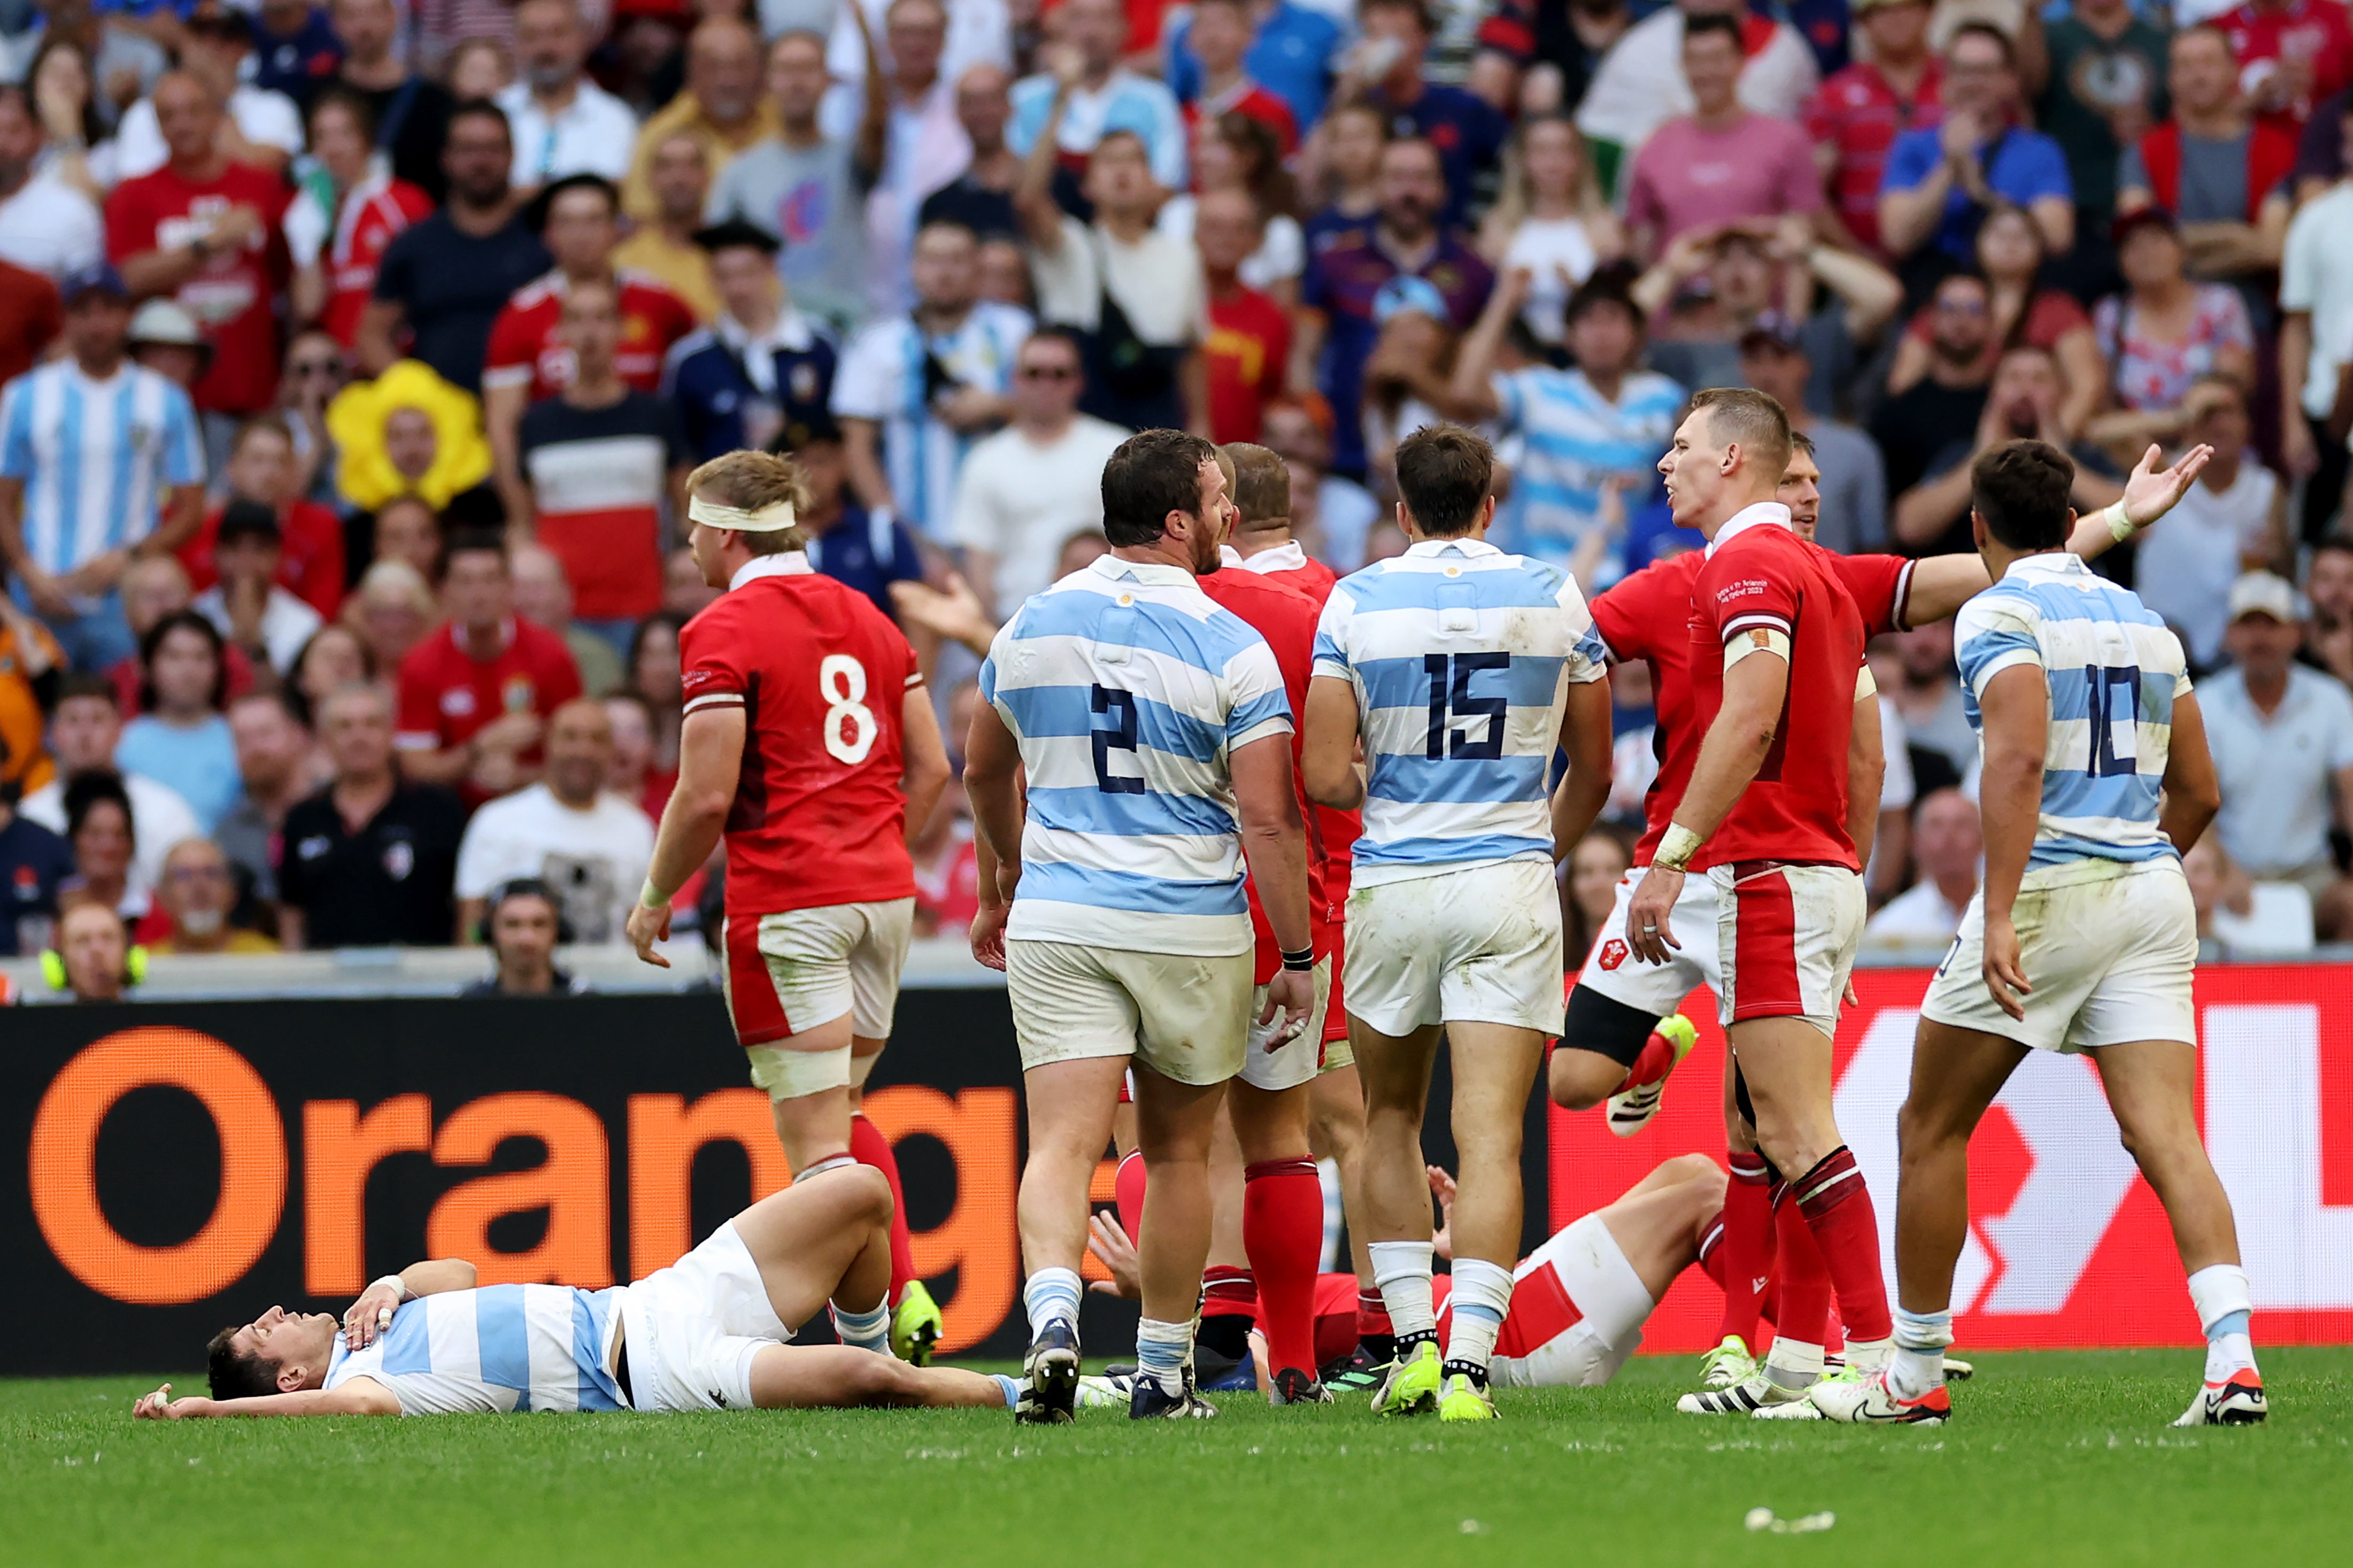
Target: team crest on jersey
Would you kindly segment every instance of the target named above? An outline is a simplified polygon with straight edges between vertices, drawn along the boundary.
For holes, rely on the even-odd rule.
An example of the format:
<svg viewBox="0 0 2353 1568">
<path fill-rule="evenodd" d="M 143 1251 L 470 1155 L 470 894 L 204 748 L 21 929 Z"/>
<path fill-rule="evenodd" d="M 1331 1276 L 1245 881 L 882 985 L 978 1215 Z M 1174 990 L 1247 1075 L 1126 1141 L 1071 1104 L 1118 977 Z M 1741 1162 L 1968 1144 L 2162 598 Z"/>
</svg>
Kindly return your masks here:
<svg viewBox="0 0 2353 1568">
<path fill-rule="evenodd" d="M 1628 955 L 1629 948 L 1622 939 L 1612 938 L 1604 943 L 1599 957 L 1600 968 L 1606 972 L 1613 972 L 1620 966 Z"/>
<path fill-rule="evenodd" d="M 518 674 L 509 677 L 502 687 L 502 700 L 505 710 L 510 713 L 530 712 L 533 708 L 535 698 L 535 686 L 530 676 Z"/>
<path fill-rule="evenodd" d="M 415 852 L 413 845 L 406 839 L 397 839 L 386 846 L 383 855 L 383 866 L 387 877 L 396 882 L 404 881 L 413 869 L 415 863 Z"/>
</svg>

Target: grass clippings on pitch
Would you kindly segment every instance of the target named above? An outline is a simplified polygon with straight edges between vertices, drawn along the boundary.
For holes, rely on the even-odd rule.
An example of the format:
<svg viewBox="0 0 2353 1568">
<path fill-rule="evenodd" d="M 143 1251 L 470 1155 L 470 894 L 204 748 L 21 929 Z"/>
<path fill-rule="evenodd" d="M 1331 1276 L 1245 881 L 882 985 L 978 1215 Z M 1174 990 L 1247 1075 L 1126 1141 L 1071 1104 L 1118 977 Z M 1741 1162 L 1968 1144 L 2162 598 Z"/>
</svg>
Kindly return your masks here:
<svg viewBox="0 0 2353 1568">
<path fill-rule="evenodd" d="M 1218 1422 L 1134 1424 L 1103 1412 L 1062 1429 L 1016 1428 L 1006 1415 L 977 1412 L 746 1413 L 701 1416 L 565 1415 L 132 1424 L 128 1406 L 154 1379 L 0 1383 L 0 1556 L 16 1564 L 344 1563 L 655 1564 L 1090 1564 L 1344 1565 L 1747 1563 L 2094 1564 L 2343 1562 L 2353 1510 L 2353 1349 L 2265 1351 L 2274 1418 L 2264 1429 L 2171 1430 L 2199 1373 L 2194 1351 L 1981 1356 L 1948 1427 L 1886 1430 L 1680 1415 L 1671 1407 L 1694 1360 L 1639 1358 L 1609 1389 L 1504 1394 L 1505 1420 L 1478 1428 L 1372 1419 L 1360 1396 L 1333 1408 L 1280 1410 L 1229 1394 Z M 1744 1518 L 1760 1506 L 1788 1521 L 1829 1510 L 1834 1527 L 1803 1534 L 1750 1533 Z"/>
</svg>

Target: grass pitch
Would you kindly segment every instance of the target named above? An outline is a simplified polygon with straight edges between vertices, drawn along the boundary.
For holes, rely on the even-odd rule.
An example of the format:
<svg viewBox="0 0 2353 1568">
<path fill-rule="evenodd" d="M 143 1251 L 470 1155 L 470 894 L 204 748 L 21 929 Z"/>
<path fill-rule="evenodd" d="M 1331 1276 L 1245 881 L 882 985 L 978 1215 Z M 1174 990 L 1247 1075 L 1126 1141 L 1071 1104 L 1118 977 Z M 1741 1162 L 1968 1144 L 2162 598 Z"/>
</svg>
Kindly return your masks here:
<svg viewBox="0 0 2353 1568">
<path fill-rule="evenodd" d="M 1609 1389 L 1504 1394 L 1505 1420 L 1482 1428 L 1442 1427 L 1432 1418 L 1376 1423 L 1360 1396 L 1332 1409 L 1275 1411 L 1247 1396 L 1224 1395 L 1216 1424 L 1135 1424 L 1099 1412 L 1065 1429 L 1017 1428 L 1004 1414 L 893 1412 L 132 1423 L 129 1405 L 154 1378 L 0 1383 L 0 1557 L 12 1564 L 396 1563 L 798 1564 L 1277 1564 L 1848 1563 L 2156 1563 L 2342 1562 L 2353 1513 L 2353 1348 L 2264 1351 L 2274 1416 L 2261 1430 L 2170 1430 L 2200 1370 L 2196 1352 L 1983 1355 L 1949 1427 L 1889 1430 L 1680 1416 L 1671 1407 L 1694 1358 L 1638 1358 Z M 1820 1534 L 1750 1534 L 1743 1517 L 1761 1505 L 1788 1519 L 1830 1510 L 1837 1523 Z"/>
</svg>

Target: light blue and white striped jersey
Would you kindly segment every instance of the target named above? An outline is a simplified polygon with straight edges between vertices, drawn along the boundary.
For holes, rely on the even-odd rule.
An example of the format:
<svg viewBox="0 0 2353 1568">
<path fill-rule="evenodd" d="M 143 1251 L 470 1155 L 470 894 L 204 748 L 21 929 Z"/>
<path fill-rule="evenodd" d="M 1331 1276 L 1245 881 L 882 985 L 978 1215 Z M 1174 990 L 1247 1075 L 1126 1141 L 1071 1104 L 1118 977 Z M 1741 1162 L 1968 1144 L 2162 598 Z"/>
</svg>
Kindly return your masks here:
<svg viewBox="0 0 2353 1568">
<path fill-rule="evenodd" d="M 884 463 L 897 513 L 920 531 L 943 542 L 948 542 L 958 471 L 981 433 L 962 434 L 934 414 L 931 399 L 944 390 L 927 367 L 934 365 L 955 383 L 1001 396 L 1009 394 L 1018 349 L 1035 327 L 1026 310 L 992 301 L 979 301 L 953 331 L 929 335 L 908 314 L 870 322 L 850 340 L 839 363 L 830 405 L 835 416 L 871 419 L 881 426 Z"/>
<path fill-rule="evenodd" d="M 979 676 L 980 690 L 1017 740 L 1027 770 L 1028 806 L 1021 882 L 1006 927 L 1008 938 L 1078 943 L 1124 951 L 1196 956 L 1232 956 L 1253 947 L 1229 760 L 1232 750 L 1294 728 L 1274 652 L 1253 627 L 1210 600 L 1183 568 L 1103 557 L 1029 599 L 997 635 Z"/>
<path fill-rule="evenodd" d="M 108 381 L 93 381 L 69 357 L 41 366 L 10 382 L 0 395 L 0 476 L 23 482 L 22 534 L 33 563 L 51 574 L 63 574 L 111 550 L 127 547 L 153 531 L 167 488 L 201 482 L 205 477 L 202 438 L 187 394 L 162 374 L 127 362 Z"/>
<path fill-rule="evenodd" d="M 485 1287 L 419 1297 L 399 1305 L 389 1328 L 365 1349 L 352 1352 L 339 1332 L 323 1386 L 328 1389 L 362 1375 L 384 1385 L 398 1398 L 402 1415 L 622 1410 L 629 1408 L 604 1363 L 622 1288 L 599 1290 L 533 1284 Z"/>
<path fill-rule="evenodd" d="M 1155 181 L 1167 190 L 1181 191 L 1188 186 L 1188 133 L 1177 100 L 1163 82 L 1120 68 L 1113 70 L 1101 90 L 1072 89 L 1058 131 L 1058 145 L 1065 155 L 1089 153 L 1111 131 L 1133 132 L 1143 142 Z M 1058 85 L 1050 75 L 1039 74 L 1017 81 L 1008 93 L 1012 114 L 1004 132 L 1007 146 L 1025 159 L 1045 130 Z"/>
<path fill-rule="evenodd" d="M 1369 775 L 1352 867 L 1354 886 L 1369 886 L 1443 872 L 1469 864 L 1552 858 L 1546 774 L 1562 724 L 1567 685 L 1603 679 L 1606 652 L 1582 594 L 1566 573 L 1472 538 L 1427 540 L 1340 581 L 1326 602 L 1316 639 L 1314 675 L 1350 679 L 1356 689 Z"/>
<path fill-rule="evenodd" d="M 1982 739 L 1981 695 L 1994 674 L 2027 663 L 2044 669 L 2049 694 L 2049 720 L 2040 817 L 2028 873 L 2085 859 L 2138 862 L 2173 856 L 2176 849 L 2158 831 L 2159 795 L 2168 757 L 2173 705 L 2192 689 L 2179 639 L 2133 593 L 2094 574 L 2073 554 L 2052 552 L 2014 561 L 2000 581 L 1968 602 L 1956 617 L 1955 639 L 1967 716 Z"/>
<path fill-rule="evenodd" d="M 1521 437 L 1525 447 L 1509 501 L 1503 507 L 1497 531 L 1509 548 L 1565 569 L 1580 541 L 1599 523 L 1602 480 L 1613 475 L 1631 475 L 1641 485 L 1629 495 L 1630 506 L 1645 493 L 1656 463 L 1670 443 L 1687 395 L 1682 385 L 1656 373 L 1637 372 L 1625 376 L 1615 404 L 1603 397 L 1580 371 L 1535 366 L 1493 376 L 1501 428 Z"/>
</svg>

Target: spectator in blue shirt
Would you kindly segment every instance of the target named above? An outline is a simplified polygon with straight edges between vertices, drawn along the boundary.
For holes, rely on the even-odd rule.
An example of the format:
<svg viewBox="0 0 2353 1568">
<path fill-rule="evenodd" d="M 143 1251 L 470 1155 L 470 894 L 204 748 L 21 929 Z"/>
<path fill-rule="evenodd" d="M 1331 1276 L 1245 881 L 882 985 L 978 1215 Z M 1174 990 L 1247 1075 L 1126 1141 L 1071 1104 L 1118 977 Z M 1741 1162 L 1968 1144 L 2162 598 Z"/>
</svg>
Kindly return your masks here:
<svg viewBox="0 0 2353 1568">
<path fill-rule="evenodd" d="M 1947 47 L 1941 126 L 1902 132 L 1889 150 L 1880 198 L 1881 240 L 1891 257 L 1964 264 L 1970 257 L 1976 229 L 1989 204 L 2001 198 L 2026 209 L 2042 230 L 2050 254 L 2063 257 L 2074 244 L 2073 194 L 2064 153 L 2056 142 L 2034 130 L 2023 113 L 2021 88 L 2010 39 L 1989 24 L 1972 22 L 1957 26 Z"/>
<path fill-rule="evenodd" d="M 57 894 L 58 883 L 75 872 L 72 852 L 63 838 L 15 811 L 15 784 L 0 785 L 0 956 L 22 956 L 47 947 L 57 911 Z"/>
<path fill-rule="evenodd" d="M 1424 139 L 1440 152 L 1446 184 L 1446 204 L 1440 217 L 1447 227 L 1463 225 L 1477 178 L 1496 167 L 1509 126 L 1491 104 L 1463 89 L 1424 80 L 1421 68 L 1434 31 L 1423 0 L 1365 0 L 1359 14 L 1365 38 L 1345 57 L 1335 97 L 1345 101 L 1358 98 L 1389 114 L 1393 136 Z"/>
<path fill-rule="evenodd" d="M 808 492 L 808 505 L 798 513 L 798 524 L 809 539 L 807 552 L 814 569 L 867 595 L 884 614 L 897 617 L 889 590 L 894 583 L 923 581 L 924 574 L 919 545 L 913 531 L 885 509 L 871 510 L 845 501 L 848 470 L 839 428 L 828 416 L 807 428 L 789 447 Z"/>
<path fill-rule="evenodd" d="M 339 74 L 344 49 L 323 11 L 305 0 L 259 0 L 253 28 L 254 84 L 262 89 L 284 94 L 307 110 L 312 93 Z"/>
<path fill-rule="evenodd" d="M 707 253 L 712 282 L 723 307 L 712 324 L 693 331 L 672 346 L 664 363 L 663 395 L 676 405 L 690 449 L 700 463 L 737 449 L 797 445 L 818 425 L 832 426 L 828 409 L 838 361 L 837 347 L 828 333 L 794 308 L 774 261 L 781 242 L 755 224 L 737 217 L 696 232 L 694 242 Z"/>
<path fill-rule="evenodd" d="M 1242 58 L 1243 68 L 1250 78 L 1284 100 L 1293 112 L 1303 137 L 1322 119 L 1335 58 L 1343 42 L 1341 28 L 1327 16 L 1284 0 L 1250 0 L 1248 9 L 1255 28 L 1253 41 Z M 1172 20 L 1167 36 L 1167 84 L 1181 102 L 1190 104 L 1199 97 L 1202 85 L 1200 66 L 1189 45 L 1190 16 Z"/>
</svg>

